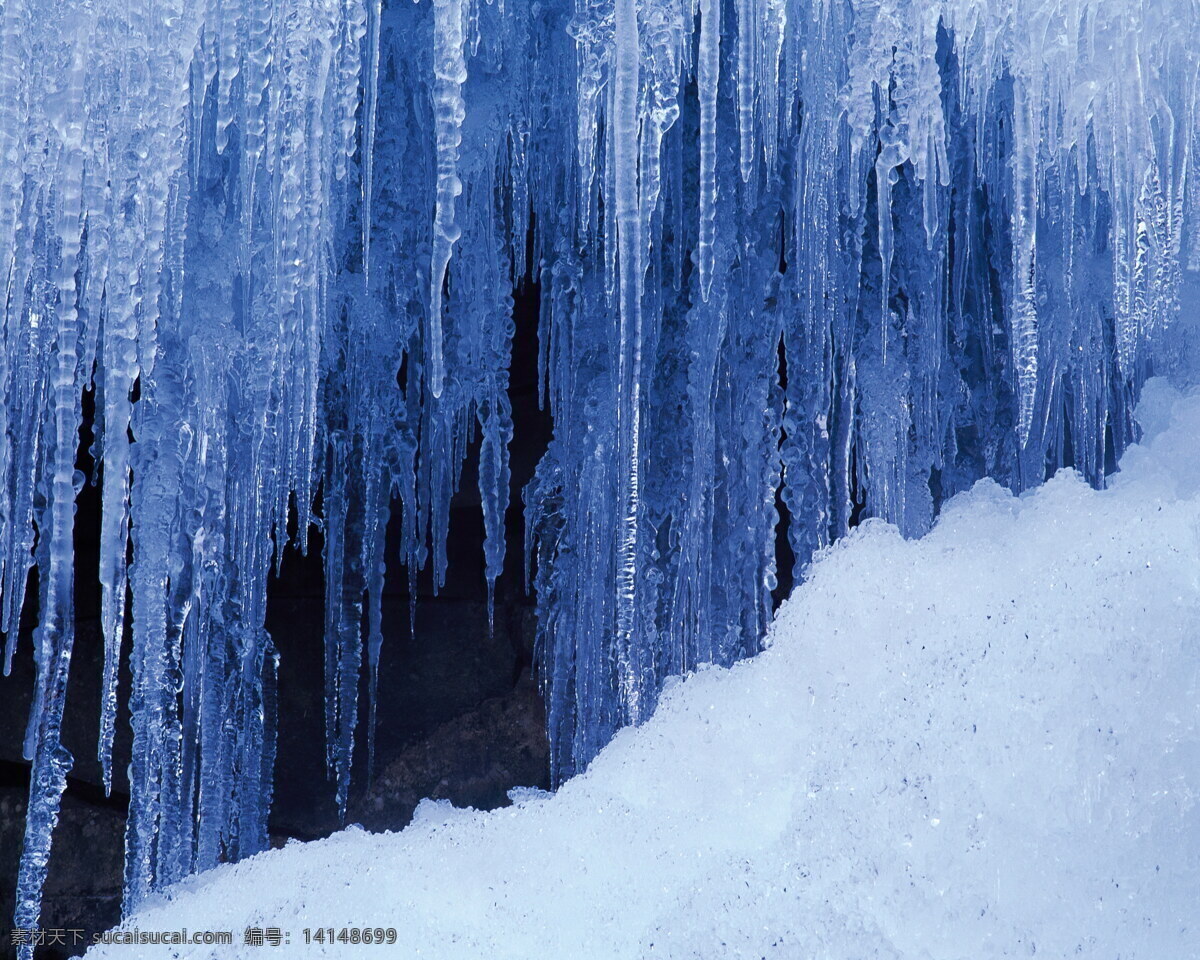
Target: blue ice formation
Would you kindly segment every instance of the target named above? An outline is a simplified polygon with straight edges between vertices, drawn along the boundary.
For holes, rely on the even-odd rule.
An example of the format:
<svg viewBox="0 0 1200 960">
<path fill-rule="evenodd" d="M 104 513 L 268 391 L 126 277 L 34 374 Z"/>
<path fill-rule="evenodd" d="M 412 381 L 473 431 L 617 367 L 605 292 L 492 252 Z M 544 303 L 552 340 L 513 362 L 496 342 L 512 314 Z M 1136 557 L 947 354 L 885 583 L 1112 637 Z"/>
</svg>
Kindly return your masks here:
<svg viewBox="0 0 1200 960">
<path fill-rule="evenodd" d="M 125 907 L 192 871 L 263 849 L 271 791 L 277 650 L 262 626 L 270 568 L 317 523 L 324 532 L 327 759 L 340 805 L 346 801 L 364 655 L 373 693 L 380 648 L 385 531 L 391 509 L 400 510 L 403 565 L 445 583 L 449 503 L 476 440 L 489 586 L 504 565 L 514 286 L 535 283 L 540 291 L 540 374 L 555 436 L 524 496 L 555 780 L 579 770 L 620 726 L 646 717 L 666 676 L 755 652 L 771 614 L 779 494 L 797 570 L 860 516 L 885 517 L 911 536 L 927 529 L 940 502 L 986 475 L 1021 490 L 1068 462 L 1096 483 L 1133 434 L 1131 407 L 1143 378 L 1161 362 L 1185 271 L 1200 269 L 1200 184 L 1196 179 L 1200 7 L 1195 0 L 288 0 L 0 0 L 0 242 L 6 280 L 0 361 L 0 585 L 8 667 L 31 569 L 38 569 L 37 686 L 24 749 L 34 766 L 15 926 L 36 926 L 52 831 L 71 758 L 60 735 L 73 631 L 73 528 L 82 396 L 95 391 L 95 456 L 103 506 L 100 570 L 106 655 L 99 758 L 109 778 L 120 656 L 131 662 L 133 745 Z"/>
</svg>

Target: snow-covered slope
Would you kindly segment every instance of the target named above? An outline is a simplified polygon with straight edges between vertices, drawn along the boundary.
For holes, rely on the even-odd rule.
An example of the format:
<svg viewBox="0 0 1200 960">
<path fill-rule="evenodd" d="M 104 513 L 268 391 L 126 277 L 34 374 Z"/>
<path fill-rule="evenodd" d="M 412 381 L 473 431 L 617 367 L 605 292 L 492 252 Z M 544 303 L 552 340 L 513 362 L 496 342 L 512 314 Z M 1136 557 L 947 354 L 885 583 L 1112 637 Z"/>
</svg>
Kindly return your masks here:
<svg viewBox="0 0 1200 960">
<path fill-rule="evenodd" d="M 1068 472 L 1018 500 L 988 481 L 953 501 L 928 537 L 906 543 L 891 526 L 869 522 L 814 564 L 809 579 L 779 613 L 770 650 L 729 670 L 707 669 L 674 686 L 648 724 L 621 732 L 589 769 L 552 796 L 526 795 L 510 808 L 484 814 L 426 802 L 401 834 L 377 836 L 353 828 L 322 842 L 296 844 L 196 877 L 139 910 L 127 928 L 233 931 L 234 947 L 142 947 L 140 956 L 263 956 L 263 947 L 242 945 L 244 928 L 278 926 L 291 940 L 290 956 L 481 958 L 868 958 L 1096 957 L 1184 960 L 1200 954 L 1200 395 L 1181 399 L 1159 381 L 1148 385 L 1140 413 L 1149 439 L 1129 452 L 1108 490 L 1096 493 Z M 304 928 L 395 927 L 396 946 L 305 945 Z M 93 949 L 88 958 L 130 956 L 125 945 Z"/>
</svg>

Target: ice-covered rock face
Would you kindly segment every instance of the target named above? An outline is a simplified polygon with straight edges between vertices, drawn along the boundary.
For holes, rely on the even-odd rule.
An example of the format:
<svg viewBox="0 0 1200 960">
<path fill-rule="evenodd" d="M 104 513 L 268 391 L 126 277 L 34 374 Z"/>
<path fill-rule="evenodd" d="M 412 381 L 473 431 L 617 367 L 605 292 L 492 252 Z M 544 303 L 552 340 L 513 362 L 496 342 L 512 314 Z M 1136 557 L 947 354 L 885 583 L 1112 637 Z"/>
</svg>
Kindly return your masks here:
<svg viewBox="0 0 1200 960">
<path fill-rule="evenodd" d="M 392 927 L 401 956 L 472 960 L 816 957 L 975 958 L 1182 958 L 1196 956 L 1200 858 L 1200 394 L 1184 399 L 1156 380 L 1142 409 L 1150 439 L 1129 451 L 1111 488 L 1097 493 L 1070 470 L 1019 498 L 987 479 L 952 500 L 928 536 L 906 541 L 893 526 L 872 520 L 822 555 L 775 620 L 765 652 L 728 670 L 707 668 L 669 688 L 649 722 L 621 732 L 584 772 L 551 795 L 514 791 L 515 806 L 485 814 L 427 802 L 402 834 L 371 835 L 356 828 L 317 843 L 291 845 L 189 880 L 127 918 L 125 930 L 227 930 L 235 941 L 221 957 L 257 956 L 262 947 L 244 946 L 245 929 L 276 927 L 311 956 L 375 956 L 380 946 L 346 947 L 342 929 Z M 212 947 L 144 948 L 146 957 L 209 957 Z M 95 947 L 88 958 L 121 957 L 128 946 Z"/>
<path fill-rule="evenodd" d="M 107 655 L 99 759 L 108 768 L 122 638 L 131 623 L 133 757 L 126 876 L 128 905 L 192 870 L 262 849 L 270 799 L 277 650 L 262 627 L 269 570 L 290 538 L 304 548 L 315 516 L 324 530 L 328 766 L 340 804 L 348 793 L 361 671 L 379 663 L 385 531 L 393 501 L 401 510 L 403 564 L 445 583 L 449 503 L 476 442 L 489 584 L 504 566 L 513 421 L 508 393 L 514 283 L 541 284 L 544 395 L 555 422 L 554 439 L 525 495 L 556 778 L 581 769 L 620 726 L 649 716 L 666 678 L 704 663 L 727 664 L 758 649 L 771 615 L 779 489 L 798 570 L 861 515 L 895 522 L 906 536 L 926 532 L 940 503 L 985 476 L 1021 490 L 1068 462 L 1094 483 L 1135 434 L 1130 409 L 1146 372 L 1164 357 L 1184 269 L 1200 268 L 1200 192 L 1194 171 L 1200 14 L 1192 0 L 610 0 L 391 2 L 376 0 L 6 0 L 0 10 L 0 246 L 6 280 L 0 353 L 0 614 L 11 659 L 30 568 L 39 568 L 38 685 L 24 750 L 35 766 L 16 925 L 32 927 L 70 754 L 59 733 L 72 643 L 74 576 L 72 531 L 81 394 L 93 388 L 104 515 L 99 575 Z"/>
</svg>

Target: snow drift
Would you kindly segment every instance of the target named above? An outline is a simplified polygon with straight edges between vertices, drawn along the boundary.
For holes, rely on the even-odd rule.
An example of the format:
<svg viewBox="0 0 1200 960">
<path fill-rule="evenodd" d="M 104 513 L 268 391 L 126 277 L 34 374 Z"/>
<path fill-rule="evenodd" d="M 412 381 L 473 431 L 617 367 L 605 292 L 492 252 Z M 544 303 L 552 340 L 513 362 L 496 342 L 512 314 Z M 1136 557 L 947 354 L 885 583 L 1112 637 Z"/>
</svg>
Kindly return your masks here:
<svg viewBox="0 0 1200 960">
<path fill-rule="evenodd" d="M 279 926 L 302 954 L 456 958 L 829 958 L 1138 957 L 1183 960 L 1200 954 L 1200 404 L 1153 380 L 1139 410 L 1147 438 L 1128 452 L 1108 489 L 1097 493 L 1068 470 L 1019 499 L 988 480 L 950 502 L 931 534 L 909 542 L 883 522 L 869 522 L 820 557 L 775 622 L 767 652 L 729 669 L 705 669 L 671 686 L 650 722 L 621 732 L 588 769 L 551 796 L 517 791 L 513 807 L 486 813 L 425 802 L 406 831 L 380 836 L 353 828 L 322 842 L 290 845 L 185 881 L 144 905 L 124 926 L 141 930 L 230 929 L 236 946 L 155 948 L 172 957 L 260 956 L 262 947 L 241 946 L 244 927 Z M 303 944 L 304 927 L 396 927 L 399 947 Z M 123 947 L 96 947 L 88 958 L 124 957 Z"/>
</svg>

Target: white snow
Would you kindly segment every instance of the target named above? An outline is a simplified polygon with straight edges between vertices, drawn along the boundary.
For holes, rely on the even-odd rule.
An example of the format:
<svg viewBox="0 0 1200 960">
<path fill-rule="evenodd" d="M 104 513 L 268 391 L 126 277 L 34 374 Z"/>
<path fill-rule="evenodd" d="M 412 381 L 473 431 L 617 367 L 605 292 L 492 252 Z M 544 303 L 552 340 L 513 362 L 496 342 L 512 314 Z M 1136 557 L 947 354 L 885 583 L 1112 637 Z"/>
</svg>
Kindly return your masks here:
<svg viewBox="0 0 1200 960">
<path fill-rule="evenodd" d="M 1147 386 L 1139 414 L 1149 439 L 1129 451 L 1108 490 L 1096 493 L 1068 471 L 1019 499 L 986 480 L 952 502 L 928 537 L 904 542 L 892 527 L 870 521 L 814 564 L 809 579 L 780 611 L 768 651 L 729 670 L 705 669 L 672 687 L 649 723 L 622 732 L 585 772 L 552 796 L 525 791 L 511 808 L 482 813 L 426 802 L 404 832 L 375 836 L 353 828 L 321 842 L 295 844 L 195 877 L 143 906 L 124 926 L 141 930 L 232 930 L 234 947 L 141 947 L 137 956 L 260 958 L 285 951 L 242 944 L 244 927 L 280 926 L 295 957 L 558 958 L 897 958 L 1074 957 L 1180 960 L 1200 955 L 1200 394 L 1183 397 L 1156 380 Z M 304 945 L 303 928 L 396 927 L 397 946 Z M 89 959 L 131 957 L 123 945 L 93 948 Z"/>
</svg>

